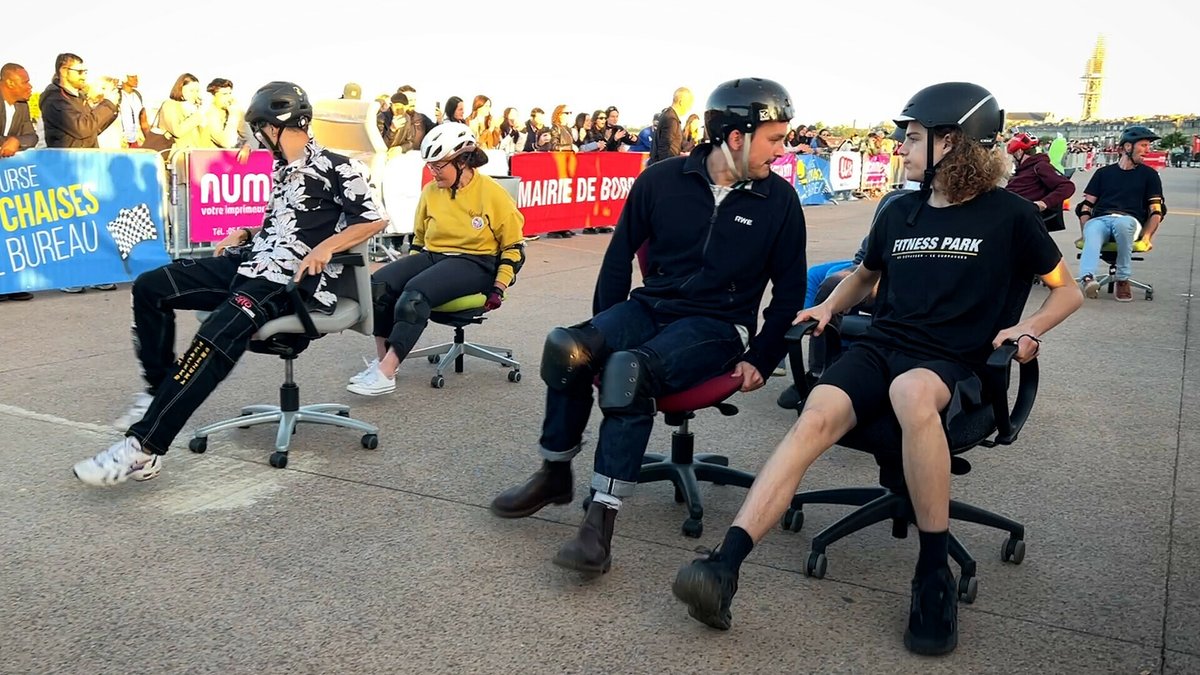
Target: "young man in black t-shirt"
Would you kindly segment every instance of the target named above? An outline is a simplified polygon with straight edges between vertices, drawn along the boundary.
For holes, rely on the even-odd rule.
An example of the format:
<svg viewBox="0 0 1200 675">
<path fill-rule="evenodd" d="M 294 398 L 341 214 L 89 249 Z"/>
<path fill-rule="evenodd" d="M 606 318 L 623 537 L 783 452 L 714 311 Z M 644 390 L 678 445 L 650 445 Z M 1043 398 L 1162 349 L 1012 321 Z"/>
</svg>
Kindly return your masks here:
<svg viewBox="0 0 1200 675">
<path fill-rule="evenodd" d="M 879 282 L 871 330 L 825 372 L 807 400 L 801 416 L 762 469 L 718 551 L 681 568 L 672 589 L 694 618 L 718 629 L 728 629 L 740 562 L 784 514 L 809 465 L 856 425 L 893 410 L 902 428 L 904 473 L 920 533 L 920 547 L 905 645 L 923 655 L 947 653 L 957 646 L 957 585 L 948 564 L 950 456 L 943 416 L 953 397 L 977 396 L 982 386 L 974 373 L 997 345 L 1010 340 L 1018 345 L 1018 362 L 1036 358 L 1040 337 L 1078 308 L 1083 301 L 1057 248 L 1042 225 L 1035 206 L 997 186 L 1005 172 L 1005 159 L 991 148 L 1003 121 L 1003 112 L 987 90 L 969 83 L 942 83 L 917 92 L 896 122 L 907 129 L 901 152 L 909 180 L 922 179 L 922 191 L 896 198 L 880 215 L 872 229 L 863 262 L 823 303 L 798 313 L 797 322 L 815 318 L 818 334 L 833 316 L 858 303 Z M 1018 322 L 1031 277 L 1036 273 L 1051 291 L 1039 311 Z"/>
<path fill-rule="evenodd" d="M 1161 179 L 1157 171 L 1144 164 L 1144 159 L 1157 135 L 1145 126 L 1131 126 L 1123 132 L 1119 145 L 1121 154 L 1118 163 L 1103 167 L 1092 176 L 1076 209 L 1083 238 L 1083 248 L 1080 257 L 1080 282 L 1086 297 L 1098 298 L 1100 284 L 1095 279 L 1102 246 L 1111 238 L 1116 244 L 1115 300 L 1122 302 L 1132 302 L 1132 290 L 1129 281 L 1132 275 L 1132 253 L 1137 243 L 1140 250 L 1151 250 L 1153 237 L 1166 211 Z"/>
</svg>

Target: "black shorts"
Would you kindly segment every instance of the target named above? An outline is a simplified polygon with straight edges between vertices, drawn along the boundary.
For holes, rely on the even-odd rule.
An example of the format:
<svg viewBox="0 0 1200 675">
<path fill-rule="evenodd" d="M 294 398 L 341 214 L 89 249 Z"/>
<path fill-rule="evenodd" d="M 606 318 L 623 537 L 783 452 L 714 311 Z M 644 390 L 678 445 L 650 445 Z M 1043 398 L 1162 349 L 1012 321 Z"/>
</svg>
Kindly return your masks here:
<svg viewBox="0 0 1200 675">
<path fill-rule="evenodd" d="M 926 369 L 935 373 L 947 387 L 953 398 L 963 391 L 980 392 L 983 384 L 969 366 L 961 363 L 915 356 L 859 339 L 823 373 L 817 383 L 835 386 L 845 392 L 851 401 L 859 425 L 891 410 L 889 391 L 892 382 L 902 373 L 918 368 Z"/>
</svg>

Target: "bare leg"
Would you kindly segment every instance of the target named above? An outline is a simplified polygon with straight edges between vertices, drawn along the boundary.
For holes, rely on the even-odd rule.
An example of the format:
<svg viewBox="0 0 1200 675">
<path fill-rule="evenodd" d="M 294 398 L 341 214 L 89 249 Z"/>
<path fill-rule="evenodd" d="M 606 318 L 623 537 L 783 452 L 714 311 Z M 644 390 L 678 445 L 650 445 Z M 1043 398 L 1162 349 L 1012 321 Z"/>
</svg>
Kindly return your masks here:
<svg viewBox="0 0 1200 675">
<path fill-rule="evenodd" d="M 386 338 L 379 337 L 375 337 L 377 352 L 377 356 L 381 361 L 386 356 L 388 349 Z"/>
<path fill-rule="evenodd" d="M 386 353 L 381 356 L 380 363 L 378 367 L 380 372 L 389 378 L 394 379 L 395 375 L 400 363 L 400 359 L 393 349 L 387 348 Z"/>
<path fill-rule="evenodd" d="M 776 525 L 789 506 L 803 476 L 811 464 L 852 428 L 856 422 L 852 404 L 846 393 L 839 388 L 827 385 L 819 385 L 811 392 L 800 417 L 777 447 L 759 473 L 734 521 L 733 525 L 742 529 L 757 543 Z"/>
<path fill-rule="evenodd" d="M 894 380 L 889 390 L 892 406 L 902 429 L 903 469 L 919 530 L 926 532 L 946 532 L 949 526 L 950 476 L 950 455 L 947 441 L 939 414 L 949 403 L 951 394 L 943 381 L 930 370 L 919 368 L 903 373 Z"/>
</svg>

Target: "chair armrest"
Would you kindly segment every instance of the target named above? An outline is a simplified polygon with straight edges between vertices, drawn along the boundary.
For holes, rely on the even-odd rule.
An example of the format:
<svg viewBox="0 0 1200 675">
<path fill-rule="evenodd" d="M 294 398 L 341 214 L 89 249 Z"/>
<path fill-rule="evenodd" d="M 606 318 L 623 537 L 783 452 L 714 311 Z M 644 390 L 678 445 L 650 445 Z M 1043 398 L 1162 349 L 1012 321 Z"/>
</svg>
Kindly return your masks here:
<svg viewBox="0 0 1200 675">
<path fill-rule="evenodd" d="M 818 323 L 816 320 L 810 319 L 792 326 L 785 334 L 785 340 L 791 342 L 800 342 L 804 336 L 812 332 L 816 327 Z"/>
<path fill-rule="evenodd" d="M 316 339 L 321 337 L 321 333 L 317 330 L 310 314 L 299 291 L 299 287 L 294 279 L 289 281 L 285 287 L 285 291 L 291 301 L 295 315 L 298 317 L 304 329 L 304 336 L 310 339 Z M 355 253 L 355 257 L 362 258 Z"/>
<path fill-rule="evenodd" d="M 1008 387 L 1011 375 L 1011 365 L 1017 353 L 1017 345 L 1010 341 L 1003 344 L 992 353 L 987 362 L 987 379 L 985 383 L 986 394 L 991 400 L 997 432 L 994 444 L 1008 445 L 1016 440 L 1032 409 L 1037 394 L 1039 375 L 1037 358 L 1019 366 L 1019 379 L 1017 397 L 1011 412 L 1008 408 Z"/>
<path fill-rule="evenodd" d="M 818 324 L 816 320 L 809 319 L 793 326 L 785 334 L 785 341 L 789 343 L 788 352 L 788 361 L 794 384 L 802 400 L 806 400 L 814 380 L 812 373 L 813 364 L 805 364 L 802 343 L 804 336 L 811 334 Z M 826 341 L 825 353 L 828 361 L 830 355 L 838 354 L 842 351 L 839 324 L 837 320 L 827 323 L 821 335 Z M 820 365 L 823 372 L 828 362 Z"/>
<path fill-rule="evenodd" d="M 365 266 L 366 263 L 362 254 L 355 252 L 344 252 L 335 254 L 331 257 L 330 264 L 341 264 L 359 267 Z"/>
</svg>

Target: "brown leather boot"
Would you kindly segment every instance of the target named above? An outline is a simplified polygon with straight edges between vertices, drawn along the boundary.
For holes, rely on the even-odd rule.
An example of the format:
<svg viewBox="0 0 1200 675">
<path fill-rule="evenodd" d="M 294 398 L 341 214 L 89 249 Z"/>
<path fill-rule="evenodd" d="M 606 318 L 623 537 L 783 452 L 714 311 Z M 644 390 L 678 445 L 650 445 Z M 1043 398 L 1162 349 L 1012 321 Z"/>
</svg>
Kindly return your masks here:
<svg viewBox="0 0 1200 675">
<path fill-rule="evenodd" d="M 612 564 L 611 543 L 617 511 L 593 500 L 575 537 L 560 548 L 553 561 L 558 566 L 587 573 L 599 574 L 606 573 Z"/>
<path fill-rule="evenodd" d="M 570 462 L 552 462 L 544 460 L 541 468 L 524 483 L 504 491 L 493 500 L 490 510 L 494 515 L 504 518 L 520 518 L 530 516 L 549 504 L 569 504 L 573 498 L 573 477 Z"/>
</svg>

